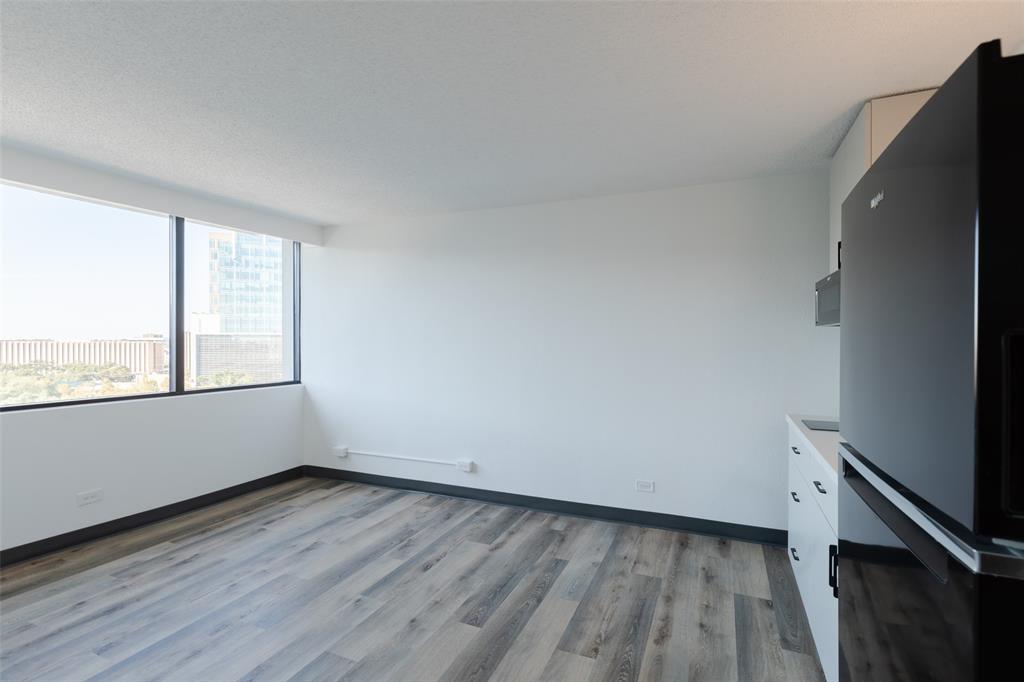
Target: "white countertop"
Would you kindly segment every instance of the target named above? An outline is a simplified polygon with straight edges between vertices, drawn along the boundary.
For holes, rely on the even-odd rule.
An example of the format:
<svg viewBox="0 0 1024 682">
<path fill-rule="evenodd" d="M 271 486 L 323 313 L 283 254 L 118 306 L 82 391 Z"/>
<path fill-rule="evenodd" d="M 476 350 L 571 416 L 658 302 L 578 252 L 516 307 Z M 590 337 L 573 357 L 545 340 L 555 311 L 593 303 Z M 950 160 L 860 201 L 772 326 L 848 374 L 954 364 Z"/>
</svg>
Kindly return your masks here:
<svg viewBox="0 0 1024 682">
<path fill-rule="evenodd" d="M 838 421 L 838 417 L 828 416 L 793 414 L 787 414 L 786 418 L 793 426 L 797 428 L 822 460 L 827 464 L 838 474 L 838 444 L 843 440 L 839 432 L 811 430 L 803 423 L 803 419 L 830 421 Z"/>
</svg>

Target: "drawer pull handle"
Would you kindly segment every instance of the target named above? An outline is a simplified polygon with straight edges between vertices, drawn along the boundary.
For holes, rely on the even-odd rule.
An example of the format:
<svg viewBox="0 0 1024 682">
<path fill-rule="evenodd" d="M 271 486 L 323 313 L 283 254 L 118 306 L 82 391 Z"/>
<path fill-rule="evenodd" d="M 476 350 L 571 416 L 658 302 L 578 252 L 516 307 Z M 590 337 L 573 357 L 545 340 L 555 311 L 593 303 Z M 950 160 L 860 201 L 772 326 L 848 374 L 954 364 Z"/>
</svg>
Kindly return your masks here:
<svg viewBox="0 0 1024 682">
<path fill-rule="evenodd" d="M 791 491 L 791 496 L 794 501 L 799 503 L 801 501 L 800 500 L 795 491 Z"/>
<path fill-rule="evenodd" d="M 795 446 L 791 446 L 791 451 L 792 449 L 793 453 L 799 455 L 800 453 L 799 449 L 796 447 Z"/>
<path fill-rule="evenodd" d="M 790 550 L 792 556 L 795 561 L 799 561 L 800 560 L 798 555 L 797 552 L 796 548 L 791 547 Z"/>
<path fill-rule="evenodd" d="M 823 494 L 827 494 L 827 492 L 823 487 L 820 481 L 813 481 L 814 484 L 819 493 Z"/>
</svg>

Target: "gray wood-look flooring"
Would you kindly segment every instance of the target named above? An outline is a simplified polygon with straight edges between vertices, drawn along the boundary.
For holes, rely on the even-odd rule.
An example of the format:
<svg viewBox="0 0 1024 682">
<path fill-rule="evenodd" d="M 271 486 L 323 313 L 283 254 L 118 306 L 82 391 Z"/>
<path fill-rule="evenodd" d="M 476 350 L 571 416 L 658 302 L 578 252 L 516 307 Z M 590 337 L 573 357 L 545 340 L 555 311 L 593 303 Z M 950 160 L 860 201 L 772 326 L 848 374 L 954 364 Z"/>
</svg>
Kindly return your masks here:
<svg viewBox="0 0 1024 682">
<path fill-rule="evenodd" d="M 784 550 L 717 538 L 538 512 L 479 502 L 305 477 L 152 525 L 8 567 L 0 573 L 0 676 L 5 680 L 669 680 L 819 680 L 823 678 Z"/>
</svg>

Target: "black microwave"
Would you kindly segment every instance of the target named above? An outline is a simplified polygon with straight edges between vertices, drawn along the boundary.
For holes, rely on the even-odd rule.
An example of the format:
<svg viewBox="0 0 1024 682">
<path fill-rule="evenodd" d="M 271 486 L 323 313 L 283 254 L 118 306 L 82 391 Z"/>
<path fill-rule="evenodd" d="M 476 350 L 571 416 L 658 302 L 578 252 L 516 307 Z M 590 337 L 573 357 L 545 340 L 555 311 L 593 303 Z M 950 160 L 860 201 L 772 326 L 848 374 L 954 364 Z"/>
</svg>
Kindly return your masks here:
<svg viewBox="0 0 1024 682">
<path fill-rule="evenodd" d="M 820 326 L 839 326 L 840 322 L 840 271 L 838 270 L 815 283 L 815 325 Z"/>
</svg>

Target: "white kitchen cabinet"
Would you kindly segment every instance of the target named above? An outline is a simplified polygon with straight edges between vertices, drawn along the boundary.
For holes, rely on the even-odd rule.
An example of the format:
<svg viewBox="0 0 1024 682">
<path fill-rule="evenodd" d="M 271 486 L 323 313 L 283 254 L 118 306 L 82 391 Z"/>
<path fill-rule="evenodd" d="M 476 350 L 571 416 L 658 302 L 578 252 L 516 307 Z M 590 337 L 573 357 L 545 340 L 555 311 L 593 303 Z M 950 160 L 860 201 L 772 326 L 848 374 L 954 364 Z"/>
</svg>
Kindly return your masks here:
<svg viewBox="0 0 1024 682">
<path fill-rule="evenodd" d="M 788 553 L 823 671 L 829 681 L 838 680 L 838 601 L 829 580 L 830 548 L 837 547 L 836 518 L 837 506 L 835 496 L 837 481 L 834 470 L 818 449 L 830 448 L 838 442 L 838 434 L 806 431 L 797 418 L 790 417 L 789 422 L 788 483 L 786 493 L 788 509 Z M 827 494 L 821 494 L 815 480 L 823 487 L 828 482 Z M 807 471 L 815 477 L 809 480 Z"/>
<path fill-rule="evenodd" d="M 790 431 L 791 446 L 797 446 L 795 450 L 791 448 L 790 453 L 792 458 L 809 487 L 808 500 L 817 507 L 828 523 L 834 533 L 838 533 L 838 523 L 837 474 L 830 464 L 825 461 L 816 448 L 803 434 L 799 428 L 791 426 Z"/>
<path fill-rule="evenodd" d="M 870 166 L 870 133 L 871 103 L 867 102 L 863 107 L 830 162 L 829 175 L 829 207 L 830 212 L 829 233 L 829 272 L 834 272 L 838 267 L 838 243 L 841 238 L 841 204 Z"/>
<path fill-rule="evenodd" d="M 831 161 L 830 172 L 829 273 L 838 268 L 838 243 L 841 239 L 841 204 L 870 167 L 895 137 L 935 91 L 930 89 L 870 100 L 864 105 Z"/>
<path fill-rule="evenodd" d="M 918 112 L 936 90 L 930 89 L 886 97 L 878 98 L 871 100 L 870 154 L 870 163 L 874 163 L 911 118 Z"/>
<path fill-rule="evenodd" d="M 808 548 L 811 543 L 810 537 L 816 526 L 816 519 L 820 514 L 810 497 L 809 491 L 795 460 L 795 456 L 790 456 L 788 487 L 788 536 L 790 561 L 795 575 L 799 575 L 808 560 Z"/>
</svg>

